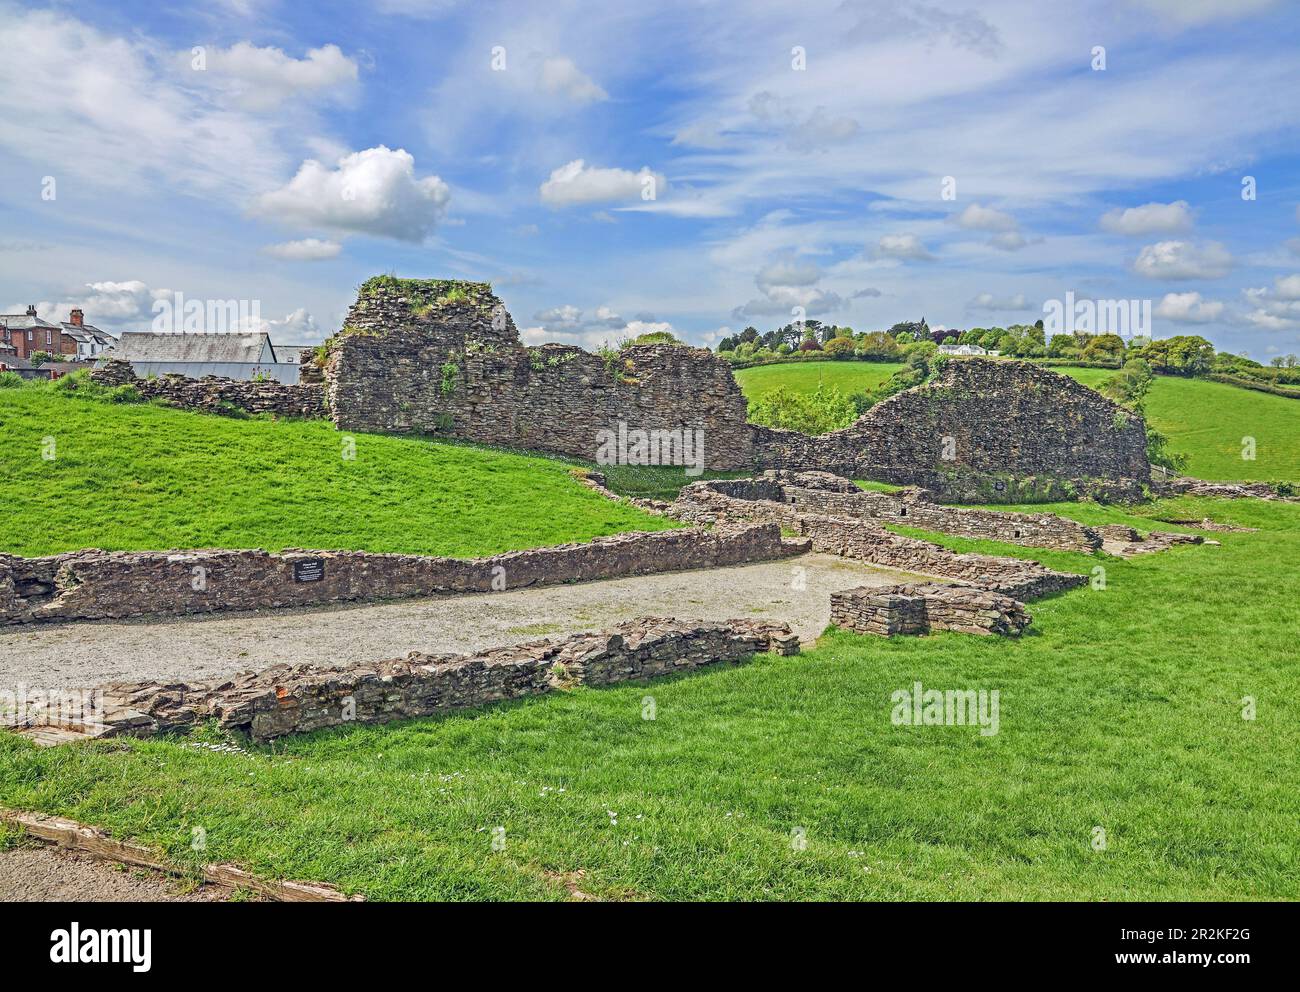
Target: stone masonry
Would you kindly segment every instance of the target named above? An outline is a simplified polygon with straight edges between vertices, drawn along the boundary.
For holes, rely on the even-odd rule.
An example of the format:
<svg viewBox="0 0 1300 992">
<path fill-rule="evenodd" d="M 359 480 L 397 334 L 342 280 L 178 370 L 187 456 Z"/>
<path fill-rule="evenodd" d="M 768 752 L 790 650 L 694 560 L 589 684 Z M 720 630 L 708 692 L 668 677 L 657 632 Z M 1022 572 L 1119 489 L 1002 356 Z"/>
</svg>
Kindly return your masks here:
<svg viewBox="0 0 1300 992">
<path fill-rule="evenodd" d="M 110 358 L 101 369 L 91 370 L 90 379 L 104 386 L 132 385 L 147 399 L 161 399 L 176 407 L 202 412 L 222 414 L 235 410 L 256 414 L 269 413 L 285 417 L 320 418 L 324 411 L 324 387 L 319 384 L 286 384 L 275 381 L 251 381 L 212 376 L 194 379 L 177 374 L 170 374 L 155 378 L 138 378 L 130 362 Z"/>
<path fill-rule="evenodd" d="M 449 302 L 420 304 L 420 293 L 436 293 L 440 285 L 408 281 L 396 286 L 364 287 L 339 334 L 330 340 L 324 369 L 331 417 L 340 428 L 352 430 L 441 433 L 483 443 L 551 452 L 592 461 L 597 457 L 599 431 L 617 431 L 620 424 L 646 431 L 703 431 L 704 468 L 723 470 L 749 468 L 751 459 L 750 427 L 746 421 L 747 404 L 726 361 L 704 349 L 670 345 L 632 347 L 603 356 L 560 344 L 526 349 L 518 340 L 513 320 L 484 284 L 460 284 L 467 296 Z"/>
<path fill-rule="evenodd" d="M 787 625 L 749 619 L 693 623 L 661 618 L 641 618 L 604 631 L 493 649 L 471 655 L 435 655 L 412 653 L 407 657 L 337 669 L 281 665 L 257 673 L 247 672 L 222 681 L 195 684 L 117 683 L 101 687 L 99 713 L 83 714 L 75 729 L 93 736 L 146 736 L 187 732 L 197 724 L 215 719 L 223 729 L 246 732 L 256 741 L 355 723 L 376 723 L 434 715 L 547 692 L 577 684 L 598 685 L 653 678 L 712 665 L 739 662 L 758 652 L 798 653 L 798 640 Z"/>
<path fill-rule="evenodd" d="M 848 428 L 812 438 L 793 431 L 755 428 L 756 462 L 767 468 L 822 470 L 845 476 L 923 487 L 952 502 L 1023 502 L 1081 498 L 1137 499 L 1151 480 L 1142 419 L 1068 377 L 1029 363 L 974 358 L 948 360 L 934 379 L 876 404 Z"/>
<path fill-rule="evenodd" d="M 928 634 L 937 631 L 953 631 L 978 634 L 1019 636 L 1032 621 L 1023 604 L 1008 596 L 970 587 L 927 584 L 904 584 L 883 588 L 864 587 L 831 593 L 831 623 L 844 629 L 883 636 Z"/>
<path fill-rule="evenodd" d="M 775 500 L 798 510 L 827 515 L 870 519 L 974 538 L 1065 550 L 1093 551 L 1102 544 L 1098 532 L 1072 520 L 1049 513 L 1015 513 L 956 507 L 931 502 L 923 490 L 906 489 L 894 494 L 862 490 L 851 481 L 825 472 L 767 471 L 759 479 L 723 480 L 695 483 L 683 490 L 681 500 L 688 503 L 701 490 L 711 489 L 733 498 Z"/>
<path fill-rule="evenodd" d="M 217 550 L 158 552 L 109 552 L 92 550 L 31 559 L 0 554 L 0 624 L 50 620 L 67 621 L 305 606 L 323 603 L 481 592 L 740 564 L 795 555 L 808 549 L 807 541 L 784 540 L 777 525 L 741 525 L 706 529 L 692 528 L 601 537 L 584 543 L 530 549 L 475 559 L 337 551 L 288 550 L 275 555 L 262 550 Z"/>
<path fill-rule="evenodd" d="M 752 480 L 712 480 L 684 486 L 678 501 L 670 506 L 668 515 L 695 523 L 757 521 L 771 522 L 810 540 L 814 550 L 896 569 L 949 579 L 1023 600 L 1052 594 L 1085 584 L 1085 576 L 1051 570 L 1034 561 L 986 555 L 954 552 L 930 542 L 893 533 L 874 518 L 810 512 L 789 501 L 781 477 L 775 474 Z"/>
</svg>

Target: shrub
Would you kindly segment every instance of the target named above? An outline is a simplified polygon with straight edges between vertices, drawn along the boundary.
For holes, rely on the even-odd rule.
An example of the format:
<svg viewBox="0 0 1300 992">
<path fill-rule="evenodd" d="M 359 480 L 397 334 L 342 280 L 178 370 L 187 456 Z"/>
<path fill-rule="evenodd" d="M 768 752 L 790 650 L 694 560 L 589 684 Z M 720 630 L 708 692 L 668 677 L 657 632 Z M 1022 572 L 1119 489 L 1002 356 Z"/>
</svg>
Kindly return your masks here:
<svg viewBox="0 0 1300 992">
<path fill-rule="evenodd" d="M 20 388 L 24 385 L 24 381 L 21 375 L 16 372 L 7 370 L 0 373 L 0 389 L 16 388 Z"/>
<path fill-rule="evenodd" d="M 857 411 L 853 402 L 836 388 L 821 385 L 811 394 L 795 393 L 784 387 L 778 387 L 757 400 L 751 402 L 749 409 L 749 421 L 768 427 L 796 430 L 809 435 L 822 434 L 849 426 L 857 418 Z"/>
<path fill-rule="evenodd" d="M 847 359 L 853 356 L 855 344 L 851 338 L 845 337 L 834 337 L 823 346 L 823 352 L 830 357 L 837 359 Z"/>
<path fill-rule="evenodd" d="M 447 397 L 451 395 L 455 389 L 455 382 L 459 367 L 455 362 L 447 361 L 441 367 L 441 378 L 440 389 L 442 396 Z"/>
</svg>

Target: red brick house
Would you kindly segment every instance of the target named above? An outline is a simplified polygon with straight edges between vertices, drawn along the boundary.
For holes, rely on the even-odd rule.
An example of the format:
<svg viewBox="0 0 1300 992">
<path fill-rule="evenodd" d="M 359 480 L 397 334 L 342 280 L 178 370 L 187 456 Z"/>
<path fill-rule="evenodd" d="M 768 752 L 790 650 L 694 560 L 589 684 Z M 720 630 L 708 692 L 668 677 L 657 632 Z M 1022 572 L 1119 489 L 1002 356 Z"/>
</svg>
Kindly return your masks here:
<svg viewBox="0 0 1300 992">
<path fill-rule="evenodd" d="M 29 305 L 25 314 L 0 314 L 0 343 L 9 344 L 15 349 L 16 357 L 29 359 L 34 352 L 75 356 L 78 352 L 78 341 L 71 335 L 66 333 L 62 327 L 47 322 L 38 316 L 35 305 Z"/>
</svg>

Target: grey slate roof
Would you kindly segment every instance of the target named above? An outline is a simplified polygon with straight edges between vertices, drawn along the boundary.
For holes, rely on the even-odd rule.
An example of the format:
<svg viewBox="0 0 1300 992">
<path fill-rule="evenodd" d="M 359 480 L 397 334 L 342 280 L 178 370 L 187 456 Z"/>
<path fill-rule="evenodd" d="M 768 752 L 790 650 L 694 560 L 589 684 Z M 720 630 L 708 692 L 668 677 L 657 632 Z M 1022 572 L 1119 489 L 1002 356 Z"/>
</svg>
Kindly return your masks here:
<svg viewBox="0 0 1300 992">
<path fill-rule="evenodd" d="M 25 314 L 0 314 L 0 325 L 6 326 L 12 330 L 25 329 L 50 329 L 59 330 L 58 326 L 51 324 L 36 316 Z"/>
<path fill-rule="evenodd" d="M 110 357 L 132 361 L 218 363 L 257 363 L 269 338 L 268 333 L 186 333 L 124 332 Z"/>
</svg>

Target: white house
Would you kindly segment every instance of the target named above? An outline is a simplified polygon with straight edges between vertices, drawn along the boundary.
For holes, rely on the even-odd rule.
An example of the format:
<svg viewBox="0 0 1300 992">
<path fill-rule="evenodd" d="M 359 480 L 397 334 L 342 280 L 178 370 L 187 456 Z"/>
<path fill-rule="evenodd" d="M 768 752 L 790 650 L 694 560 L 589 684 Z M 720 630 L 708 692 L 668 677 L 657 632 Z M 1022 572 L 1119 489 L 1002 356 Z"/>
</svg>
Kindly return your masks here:
<svg viewBox="0 0 1300 992">
<path fill-rule="evenodd" d="M 980 346 L 968 344 L 950 345 L 940 345 L 938 350 L 940 354 L 958 356 L 983 356 L 991 354 L 996 355 L 998 352 L 990 352 Z"/>
</svg>

